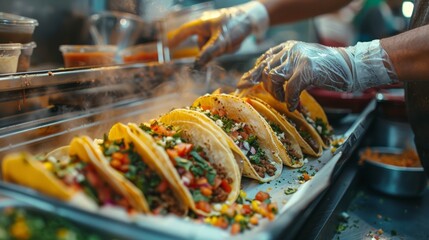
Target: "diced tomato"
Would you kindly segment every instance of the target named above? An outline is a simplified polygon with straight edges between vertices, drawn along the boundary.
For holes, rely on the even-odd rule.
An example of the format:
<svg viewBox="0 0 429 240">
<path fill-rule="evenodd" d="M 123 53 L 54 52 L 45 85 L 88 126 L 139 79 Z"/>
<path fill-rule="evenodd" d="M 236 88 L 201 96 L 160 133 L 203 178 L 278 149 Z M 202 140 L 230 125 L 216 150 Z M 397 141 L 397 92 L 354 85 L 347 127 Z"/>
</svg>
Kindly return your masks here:
<svg viewBox="0 0 429 240">
<path fill-rule="evenodd" d="M 169 185 L 166 179 L 164 179 L 157 187 L 157 189 L 156 187 L 157 192 L 162 193 L 166 191 L 168 189 Z"/>
<path fill-rule="evenodd" d="M 225 229 L 227 228 L 229 224 L 228 225 L 228 221 L 227 219 L 223 217 L 219 217 L 215 225 L 215 226 Z"/>
<path fill-rule="evenodd" d="M 91 185 L 95 187 L 99 186 L 100 181 L 99 181 L 98 177 L 95 172 L 91 171 L 87 171 L 85 175 L 88 181 Z"/>
<path fill-rule="evenodd" d="M 112 195 L 110 190 L 106 187 L 97 188 L 98 196 L 99 200 L 103 203 L 106 203 L 111 202 L 112 198 Z"/>
<path fill-rule="evenodd" d="M 121 160 L 122 163 L 125 164 L 129 164 L 130 162 L 128 155 L 129 154 L 125 154 Z"/>
<path fill-rule="evenodd" d="M 129 165 L 127 164 L 122 164 L 124 165 L 120 166 L 120 171 L 124 173 L 128 172 L 129 168 Z"/>
<path fill-rule="evenodd" d="M 218 110 L 216 109 L 212 109 L 211 112 L 213 115 L 218 115 Z"/>
<path fill-rule="evenodd" d="M 207 213 L 210 213 L 211 211 L 211 207 L 209 203 L 204 201 L 198 201 L 196 204 L 196 208 L 201 210 Z"/>
<path fill-rule="evenodd" d="M 243 130 L 248 133 L 252 130 L 251 129 L 248 125 L 245 125 L 243 129 L 245 129 Z"/>
<path fill-rule="evenodd" d="M 231 234 L 234 235 L 238 234 L 241 230 L 240 224 L 238 223 L 233 223 L 231 227 Z"/>
<path fill-rule="evenodd" d="M 200 190 L 202 194 L 203 195 L 208 197 L 212 195 L 212 190 L 208 187 L 201 187 Z"/>
<path fill-rule="evenodd" d="M 278 208 L 276 203 L 269 203 L 267 207 L 268 211 L 273 213 L 277 213 L 278 212 Z"/>
<path fill-rule="evenodd" d="M 232 189 L 232 188 L 226 179 L 222 179 L 221 185 L 220 185 L 223 190 L 228 193 L 230 193 Z"/>
<path fill-rule="evenodd" d="M 249 220 L 250 224 L 254 225 L 258 225 L 259 220 L 257 216 L 253 215 L 255 216 L 252 216 Z"/>
<path fill-rule="evenodd" d="M 219 109 L 218 114 L 221 118 L 222 117 L 226 115 L 226 113 L 223 109 Z"/>
<path fill-rule="evenodd" d="M 242 131 L 241 133 L 240 131 L 240 136 L 241 134 L 242 138 L 246 140 L 248 138 L 248 134 L 246 132 Z"/>
<path fill-rule="evenodd" d="M 167 135 L 168 131 L 167 130 L 164 126 L 160 125 L 158 127 L 158 133 L 162 135 Z"/>
<path fill-rule="evenodd" d="M 255 200 L 257 200 L 261 202 L 264 202 L 265 200 L 270 198 L 270 195 L 268 193 L 261 191 L 259 191 L 255 196 Z"/>
<path fill-rule="evenodd" d="M 273 221 L 275 218 L 275 214 L 271 212 L 267 213 L 266 217 L 271 221 Z"/>
<path fill-rule="evenodd" d="M 189 153 L 192 149 L 193 145 L 188 143 L 181 143 L 177 145 L 173 148 L 178 151 L 177 152 L 179 156 L 183 157 L 189 154 Z"/>
<path fill-rule="evenodd" d="M 166 151 L 170 159 L 173 160 L 180 155 L 178 153 L 177 150 L 173 149 L 166 149 Z"/>
<path fill-rule="evenodd" d="M 243 205 L 242 206 L 241 213 L 244 215 L 248 215 L 252 213 L 252 210 L 250 205 L 249 204 L 245 204 Z"/>
<path fill-rule="evenodd" d="M 124 156 L 125 155 L 120 152 L 114 152 L 112 155 L 112 159 L 122 160 L 122 159 Z"/>
<path fill-rule="evenodd" d="M 239 132 L 237 131 L 233 131 L 231 134 L 231 135 L 234 139 L 238 139 L 237 138 L 239 134 Z"/>
<path fill-rule="evenodd" d="M 114 169 L 119 169 L 121 165 L 121 162 L 120 161 L 116 159 L 112 159 L 110 162 L 111 167 L 116 168 Z"/>
<path fill-rule="evenodd" d="M 310 177 L 308 173 L 304 173 L 302 174 L 304 181 L 306 181 L 310 180 Z"/>
<path fill-rule="evenodd" d="M 205 110 L 209 110 L 212 108 L 209 106 L 200 106 L 201 109 Z"/>
</svg>

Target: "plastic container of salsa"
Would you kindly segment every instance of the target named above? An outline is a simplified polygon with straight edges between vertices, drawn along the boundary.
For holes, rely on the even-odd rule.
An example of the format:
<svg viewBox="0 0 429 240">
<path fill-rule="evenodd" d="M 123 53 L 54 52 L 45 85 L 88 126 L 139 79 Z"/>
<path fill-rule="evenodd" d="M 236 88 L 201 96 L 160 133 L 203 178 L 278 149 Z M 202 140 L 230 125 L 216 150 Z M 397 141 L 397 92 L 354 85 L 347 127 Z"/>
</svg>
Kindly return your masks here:
<svg viewBox="0 0 429 240">
<path fill-rule="evenodd" d="M 0 74 L 5 73 L 15 73 L 17 70 L 18 63 L 18 59 L 21 53 L 21 44 L 19 43 L 11 43 L 9 44 L 0 44 Z"/>
<path fill-rule="evenodd" d="M 159 58 L 157 48 L 157 43 L 152 43 L 148 44 L 142 44 L 130 47 L 125 49 L 120 52 L 120 56 L 121 56 L 124 63 L 128 63 L 149 62 L 158 62 Z"/>
<path fill-rule="evenodd" d="M 117 51 L 117 46 L 111 45 L 61 45 L 59 50 L 63 53 L 64 64 L 66 68 L 74 67 L 95 66 L 103 66 L 115 64 L 115 59 Z"/>
<path fill-rule="evenodd" d="M 39 25 L 37 20 L 9 13 L 0 12 L 0 43 L 28 43 L 32 41 L 32 39 L 35 27 Z"/>
</svg>

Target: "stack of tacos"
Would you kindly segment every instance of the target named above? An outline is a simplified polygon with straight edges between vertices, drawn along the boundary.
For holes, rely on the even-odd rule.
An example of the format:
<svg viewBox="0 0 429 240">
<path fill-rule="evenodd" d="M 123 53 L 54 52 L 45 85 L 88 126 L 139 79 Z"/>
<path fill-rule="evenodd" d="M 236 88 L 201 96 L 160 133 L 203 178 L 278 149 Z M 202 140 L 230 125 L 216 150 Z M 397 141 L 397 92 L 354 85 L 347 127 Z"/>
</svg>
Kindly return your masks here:
<svg viewBox="0 0 429 240">
<path fill-rule="evenodd" d="M 2 161 L 3 180 L 30 187 L 48 195 L 68 202 L 78 193 L 82 193 L 85 199 L 96 208 L 111 205 L 121 207 L 127 211 L 159 215 L 172 214 L 185 216 L 189 208 L 199 215 L 213 214 L 215 204 L 233 204 L 237 198 L 240 190 L 241 176 L 240 168 L 227 144 L 202 125 L 181 118 L 181 111 L 174 111 L 161 117 L 159 121 L 138 125 L 131 123 L 127 125 L 116 123 L 104 137 L 95 141 L 85 136 L 74 138 L 69 146 L 60 148 L 38 159 L 27 153 L 10 154 Z"/>
<path fill-rule="evenodd" d="M 293 169 L 304 165 L 304 154 L 316 157 L 321 155 L 324 147 L 329 145 L 332 131 L 321 107 L 305 91 L 302 99 L 303 111 L 288 112 L 285 104 L 274 99 L 260 85 L 242 92 L 241 96 L 222 94 L 214 94 L 202 96 L 195 100 L 191 106 L 185 109 L 177 109 L 146 123 L 115 124 L 103 138 L 95 141 L 86 136 L 74 137 L 69 146 L 63 147 L 37 158 L 27 153 L 9 154 L 2 162 L 3 180 L 30 187 L 55 198 L 70 201 L 78 194 L 95 209 L 105 206 L 116 206 L 130 212 L 159 215 L 172 214 L 183 216 L 190 210 L 200 216 L 212 215 L 219 210 L 217 206 L 224 204 L 233 204 L 239 196 L 242 175 L 262 182 L 268 182 L 281 175 L 284 165 Z"/>
<path fill-rule="evenodd" d="M 278 138 L 272 132 L 269 125 L 266 121 L 251 105 L 240 98 L 231 95 L 221 94 L 204 95 L 193 102 L 191 109 L 197 117 L 207 124 L 209 129 L 222 135 L 227 141 L 229 146 L 243 161 L 243 176 L 255 179 L 262 182 L 268 182 L 278 177 L 282 171 L 283 161 L 278 152 L 286 150 L 276 147 L 280 145 Z"/>
<path fill-rule="evenodd" d="M 290 112 L 284 102 L 281 102 L 276 99 L 264 89 L 262 85 L 258 85 L 240 92 L 240 96 L 257 98 L 265 102 L 272 107 L 272 109 L 276 111 L 288 122 L 287 126 L 290 132 L 292 132 L 301 147 L 302 151 L 309 156 L 317 157 L 321 156 L 323 149 L 329 146 L 332 133 L 332 129 L 328 122 L 323 110 L 317 102 L 304 90 L 300 102 L 301 106 L 300 108 L 301 112 L 297 110 Z"/>
</svg>

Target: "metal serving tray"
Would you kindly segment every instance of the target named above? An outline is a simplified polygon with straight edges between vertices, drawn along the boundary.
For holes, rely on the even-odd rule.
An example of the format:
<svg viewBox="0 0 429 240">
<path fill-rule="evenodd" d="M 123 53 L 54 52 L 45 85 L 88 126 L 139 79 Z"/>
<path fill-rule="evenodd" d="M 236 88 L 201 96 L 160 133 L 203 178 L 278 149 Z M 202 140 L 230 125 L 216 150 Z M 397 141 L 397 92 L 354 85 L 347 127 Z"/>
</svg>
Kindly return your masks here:
<svg viewBox="0 0 429 240">
<path fill-rule="evenodd" d="M 74 218 L 85 225 L 102 227 L 118 224 L 125 229 L 126 237 L 132 239 L 139 239 L 147 237 L 167 238 L 184 239 L 217 239 L 234 238 L 271 239 L 279 237 L 285 229 L 295 230 L 299 228 L 305 218 L 301 213 L 316 201 L 332 183 L 362 138 L 372 119 L 376 104 L 373 100 L 363 112 L 357 115 L 351 115 L 334 125 L 336 138 L 344 137 L 344 144 L 333 153 L 329 149 L 324 151 L 323 155 L 317 159 L 308 159 L 308 163 L 301 170 L 305 169 L 315 176 L 309 181 L 300 185 L 298 180 L 299 170 L 284 168 L 282 175 L 277 179 L 265 184 L 261 184 L 248 179 L 243 179 L 242 186 L 251 198 L 260 190 L 269 192 L 273 201 L 277 202 L 279 207 L 279 214 L 273 222 L 263 221 L 255 228 L 237 236 L 232 236 L 226 231 L 210 226 L 171 216 L 161 217 L 140 216 L 134 223 L 113 219 L 96 214 L 86 212 L 70 205 L 42 195 L 32 190 L 6 183 L 0 183 L 0 189 L 17 196 L 22 200 L 30 203 L 35 201 L 53 208 L 55 213 Z M 33 153 L 45 152 L 66 144 L 77 134 L 87 134 L 94 138 L 101 138 L 103 133 L 107 132 L 112 124 L 119 121 L 124 122 L 142 122 L 158 116 L 174 107 L 182 107 L 191 103 L 199 95 L 190 91 L 185 93 L 168 94 L 161 97 L 97 108 L 90 112 L 79 115 L 70 115 L 54 121 L 45 121 L 39 124 L 25 127 L 16 126 L 4 135 L 0 135 L 0 158 L 9 152 L 27 150 Z M 284 190 L 288 188 L 296 188 L 297 190 L 294 194 L 286 195 Z M 292 234 L 281 238 L 293 238 Z"/>
</svg>

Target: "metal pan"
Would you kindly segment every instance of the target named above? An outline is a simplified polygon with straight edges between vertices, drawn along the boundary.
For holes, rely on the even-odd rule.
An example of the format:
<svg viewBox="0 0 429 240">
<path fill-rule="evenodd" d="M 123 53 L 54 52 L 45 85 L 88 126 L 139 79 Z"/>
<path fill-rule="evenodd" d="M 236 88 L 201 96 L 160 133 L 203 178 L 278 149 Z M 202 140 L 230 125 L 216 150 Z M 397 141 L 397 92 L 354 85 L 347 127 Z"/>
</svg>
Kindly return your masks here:
<svg viewBox="0 0 429 240">
<path fill-rule="evenodd" d="M 364 159 L 363 170 L 363 177 L 368 186 L 380 192 L 394 196 L 405 197 L 417 197 L 422 195 L 427 185 L 427 179 L 423 167 L 400 167 L 379 162 L 373 159 Z M 387 154 L 399 154 L 404 150 L 399 148 L 385 147 L 371 147 L 371 151 Z M 362 155 L 362 150 L 360 154 Z"/>
</svg>

